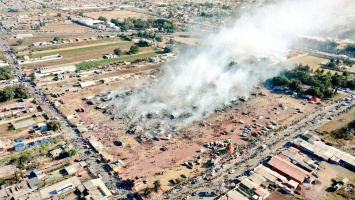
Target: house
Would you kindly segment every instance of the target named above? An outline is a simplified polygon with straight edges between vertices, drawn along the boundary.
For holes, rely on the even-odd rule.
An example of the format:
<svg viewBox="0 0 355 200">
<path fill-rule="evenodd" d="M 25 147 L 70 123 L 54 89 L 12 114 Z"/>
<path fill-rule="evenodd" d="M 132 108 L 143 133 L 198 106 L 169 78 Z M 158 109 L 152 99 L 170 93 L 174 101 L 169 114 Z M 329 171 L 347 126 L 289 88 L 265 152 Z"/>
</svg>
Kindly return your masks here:
<svg viewBox="0 0 355 200">
<path fill-rule="evenodd" d="M 87 166 L 86 162 L 82 161 L 82 162 L 75 163 L 69 166 L 64 169 L 68 175 L 74 174 L 75 173 L 87 167 Z"/>
<path fill-rule="evenodd" d="M 42 131 L 41 132 L 49 130 L 48 129 L 47 124 L 44 122 L 40 123 L 35 126 L 35 129 Z"/>
<path fill-rule="evenodd" d="M 61 148 L 57 149 L 56 149 L 49 152 L 49 154 L 53 157 L 58 157 L 63 151 L 63 149 Z"/>
</svg>

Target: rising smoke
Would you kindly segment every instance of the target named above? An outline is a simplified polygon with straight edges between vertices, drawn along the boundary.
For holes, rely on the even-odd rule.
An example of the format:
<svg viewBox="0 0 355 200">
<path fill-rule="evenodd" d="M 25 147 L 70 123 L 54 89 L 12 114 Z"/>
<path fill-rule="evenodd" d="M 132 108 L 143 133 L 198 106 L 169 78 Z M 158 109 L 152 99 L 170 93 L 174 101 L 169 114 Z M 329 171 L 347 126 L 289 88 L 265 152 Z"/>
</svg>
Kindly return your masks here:
<svg viewBox="0 0 355 200">
<path fill-rule="evenodd" d="M 155 127 L 159 123 L 166 130 L 173 126 L 179 128 L 189 122 L 203 118 L 207 112 L 211 112 L 237 101 L 242 96 L 248 96 L 255 85 L 279 74 L 283 68 L 278 65 L 271 65 L 275 61 L 284 61 L 287 52 L 297 36 L 304 35 L 318 34 L 320 30 L 328 30 L 342 22 L 346 15 L 350 13 L 350 7 L 354 7 L 351 0 L 298 0 L 296 1 L 287 1 L 259 8 L 251 13 L 244 15 L 235 22 L 230 28 L 226 28 L 215 34 L 209 36 L 204 40 L 203 45 L 192 47 L 180 53 L 176 60 L 162 67 L 163 75 L 155 82 L 149 86 L 140 89 L 129 95 L 123 95 L 116 92 L 111 92 L 113 99 L 111 103 L 117 108 L 112 112 L 120 118 L 127 116 L 131 123 L 147 128 Z"/>
</svg>

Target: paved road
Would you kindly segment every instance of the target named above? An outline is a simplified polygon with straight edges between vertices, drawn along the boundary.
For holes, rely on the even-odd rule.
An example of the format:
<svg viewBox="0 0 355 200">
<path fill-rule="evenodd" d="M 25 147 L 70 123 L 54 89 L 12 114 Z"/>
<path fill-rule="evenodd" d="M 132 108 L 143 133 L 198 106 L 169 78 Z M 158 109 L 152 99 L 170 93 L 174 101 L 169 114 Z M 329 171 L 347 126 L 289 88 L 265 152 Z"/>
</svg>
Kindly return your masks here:
<svg viewBox="0 0 355 200">
<path fill-rule="evenodd" d="M 211 171 L 208 171 L 197 176 L 199 183 L 195 184 L 188 183 L 176 188 L 171 194 L 166 193 L 158 198 L 156 199 L 181 199 L 185 197 L 190 196 L 189 200 L 199 199 L 204 196 L 205 192 L 213 192 L 216 194 L 220 194 L 220 188 L 223 192 L 227 191 L 221 183 L 232 181 L 236 178 L 236 175 L 245 175 L 247 170 L 253 168 L 262 163 L 268 156 L 273 155 L 284 149 L 284 145 L 287 141 L 291 141 L 293 137 L 309 130 L 313 130 L 327 122 L 328 115 L 336 115 L 346 110 L 355 105 L 355 101 L 352 101 L 349 105 L 340 107 L 341 108 L 337 110 L 334 108 L 344 102 L 334 103 L 324 108 L 322 108 L 313 113 L 312 113 L 301 119 L 292 125 L 291 124 L 287 126 L 286 130 L 280 131 L 276 134 L 271 134 L 266 138 L 259 140 L 253 147 L 248 149 L 248 153 L 246 155 L 240 156 L 236 159 L 225 164 L 223 168 L 219 168 L 219 171 L 214 173 L 214 180 L 205 180 L 204 177 L 210 178 Z M 263 152 L 259 147 L 263 144 L 267 145 L 267 147 Z M 196 196 L 191 196 L 190 194 L 194 191 L 198 191 Z M 232 170 L 236 171 L 232 175 L 227 173 Z M 289 137 L 284 135 L 289 132 Z M 335 112 L 329 112 L 333 110 Z M 312 120 L 315 123 L 311 123 Z M 215 196 L 211 198 L 217 197 Z"/>
<path fill-rule="evenodd" d="M 116 185 L 119 185 L 119 179 L 115 176 L 110 175 L 103 167 L 106 164 L 96 162 L 100 157 L 100 155 L 91 149 L 86 149 L 87 141 L 82 138 L 70 124 L 69 120 L 55 107 L 53 103 L 49 101 L 45 94 L 38 90 L 33 82 L 29 81 L 24 72 L 20 68 L 15 56 L 11 51 L 7 42 L 1 33 L 0 40 L 0 45 L 3 51 L 4 55 L 7 59 L 10 66 L 13 70 L 13 73 L 18 77 L 19 81 L 26 84 L 29 91 L 40 106 L 50 119 L 55 119 L 61 123 L 61 132 L 67 141 L 68 142 L 74 145 L 78 152 L 78 158 L 86 159 L 87 163 L 90 164 L 90 168 L 94 169 L 96 172 L 100 173 L 104 182 L 107 183 L 110 190 L 117 190 Z M 124 198 L 131 192 L 120 188 L 117 198 Z"/>
</svg>

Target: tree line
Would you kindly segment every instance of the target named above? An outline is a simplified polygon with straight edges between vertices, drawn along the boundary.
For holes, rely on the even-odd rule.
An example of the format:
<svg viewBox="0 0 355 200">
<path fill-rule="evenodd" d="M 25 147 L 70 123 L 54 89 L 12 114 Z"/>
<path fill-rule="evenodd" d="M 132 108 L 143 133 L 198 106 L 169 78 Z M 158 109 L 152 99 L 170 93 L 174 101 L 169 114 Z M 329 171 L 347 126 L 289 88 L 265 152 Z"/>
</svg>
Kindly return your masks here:
<svg viewBox="0 0 355 200">
<path fill-rule="evenodd" d="M 172 22 L 168 20 L 164 19 L 155 19 L 151 17 L 145 20 L 140 18 L 128 17 L 123 20 L 123 22 L 121 22 L 117 19 L 111 19 L 111 22 L 115 24 L 117 26 L 121 27 L 121 30 L 124 31 L 131 29 L 144 30 L 144 29 L 153 28 L 158 28 L 159 31 L 164 32 L 172 33 L 176 31 L 177 29 L 176 25 Z"/>
<path fill-rule="evenodd" d="M 274 77 L 272 80 L 272 85 L 276 86 L 280 86 L 287 87 L 295 92 L 299 94 L 306 94 L 318 97 L 319 98 L 331 98 L 336 94 L 339 87 L 343 87 L 351 89 L 355 89 L 355 80 L 348 77 L 350 76 L 349 72 L 343 72 L 342 74 L 336 73 L 332 75 L 330 71 L 326 72 L 322 69 L 323 70 L 318 69 L 314 71 L 307 65 L 304 66 L 300 64 L 293 69 L 285 72 L 280 76 Z M 303 85 L 311 86 L 307 89 L 304 89 Z"/>
<path fill-rule="evenodd" d="M 5 102 L 11 100 L 15 98 L 27 99 L 31 97 L 31 95 L 25 86 L 21 85 L 17 86 L 8 86 L 6 87 L 2 90 L 0 90 L 0 102 Z"/>
</svg>

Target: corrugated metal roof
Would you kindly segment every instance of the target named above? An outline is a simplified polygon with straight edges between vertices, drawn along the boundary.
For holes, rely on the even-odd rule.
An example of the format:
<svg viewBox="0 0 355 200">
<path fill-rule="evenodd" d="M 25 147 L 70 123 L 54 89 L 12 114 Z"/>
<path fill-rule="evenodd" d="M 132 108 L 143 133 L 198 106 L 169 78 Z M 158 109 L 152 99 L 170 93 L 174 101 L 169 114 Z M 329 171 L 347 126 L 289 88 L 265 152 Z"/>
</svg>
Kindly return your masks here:
<svg viewBox="0 0 355 200">
<path fill-rule="evenodd" d="M 309 174 L 309 173 L 301 168 L 300 168 L 293 164 L 289 161 L 282 158 L 278 156 L 275 156 L 267 163 L 276 169 L 288 175 L 293 178 L 302 183 Z"/>
</svg>

